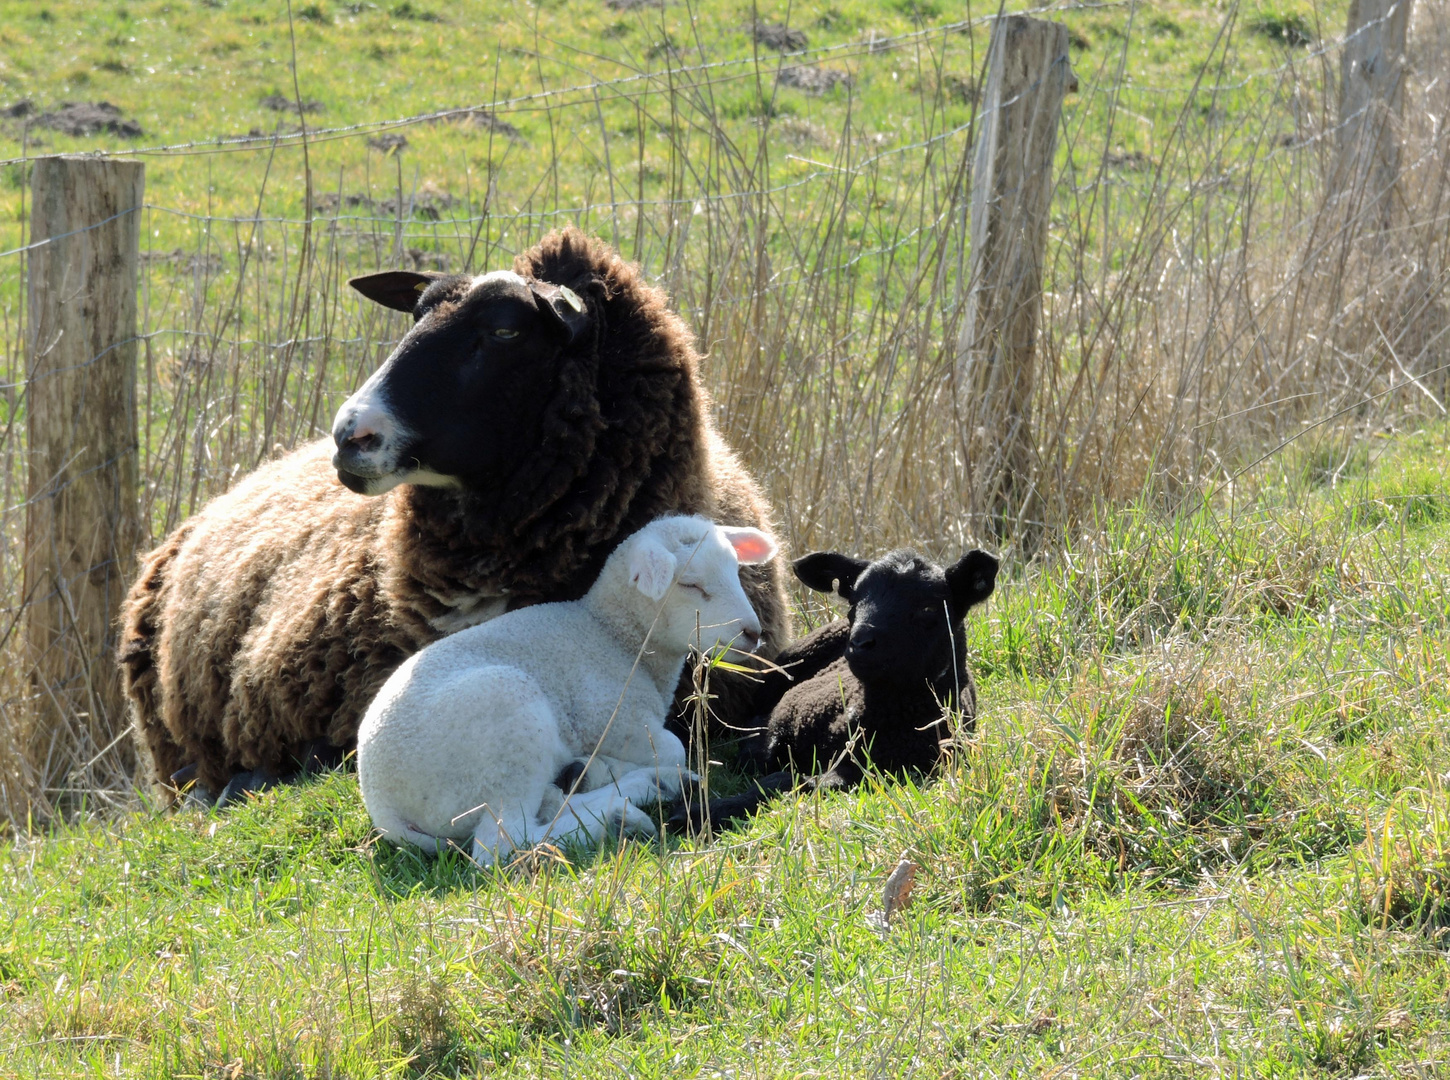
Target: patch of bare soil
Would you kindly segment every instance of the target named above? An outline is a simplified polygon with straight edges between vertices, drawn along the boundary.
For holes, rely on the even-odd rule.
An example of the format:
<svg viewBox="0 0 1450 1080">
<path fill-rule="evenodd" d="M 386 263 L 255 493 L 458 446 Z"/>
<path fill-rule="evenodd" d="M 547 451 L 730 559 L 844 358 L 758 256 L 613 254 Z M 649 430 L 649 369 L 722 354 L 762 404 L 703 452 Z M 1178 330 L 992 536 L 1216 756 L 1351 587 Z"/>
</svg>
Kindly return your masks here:
<svg viewBox="0 0 1450 1080">
<path fill-rule="evenodd" d="M 1108 167 L 1113 168 L 1132 170 L 1152 169 L 1156 166 L 1150 157 L 1140 151 L 1135 150 L 1127 152 L 1111 151 L 1105 154 L 1104 161 Z"/>
<path fill-rule="evenodd" d="M 403 195 L 402 206 L 405 216 L 412 216 L 435 221 L 440 219 L 445 212 L 453 208 L 460 200 L 431 182 L 426 182 L 415 193 Z M 351 194 L 341 198 L 337 192 L 326 192 L 315 198 L 314 206 L 318 213 L 332 214 L 344 206 L 389 216 L 398 216 L 400 202 L 396 196 L 378 200 L 362 194 Z"/>
<path fill-rule="evenodd" d="M 793 146 L 802 147 L 814 145 L 821 146 L 830 146 L 835 144 L 834 134 L 828 129 L 818 124 L 797 117 L 787 117 L 775 123 L 774 130 Z"/>
<path fill-rule="evenodd" d="M 683 58 L 683 52 L 667 33 L 663 39 L 652 43 L 645 52 L 648 59 L 658 59 L 662 57 L 671 62 L 680 62 Z"/>
<path fill-rule="evenodd" d="M 320 101 L 313 99 L 303 99 L 300 103 L 296 100 L 274 92 L 261 99 L 259 103 L 262 107 L 277 112 L 300 112 L 305 114 L 320 113 L 324 107 Z"/>
<path fill-rule="evenodd" d="M 436 122 L 454 122 L 487 130 L 514 140 L 521 140 L 521 133 L 518 128 L 486 109 L 458 107 L 453 109 L 440 109 L 439 112 L 450 112 L 449 116 L 439 118 Z"/>
<path fill-rule="evenodd" d="M 421 271 L 426 270 L 449 271 L 449 259 L 445 253 L 413 248 L 407 248 L 404 253 L 413 270 Z"/>
<path fill-rule="evenodd" d="M 395 132 L 390 132 L 367 140 L 367 146 L 380 151 L 385 154 L 394 153 L 399 153 L 409 145 L 409 141 L 405 135 Z"/>
<path fill-rule="evenodd" d="M 204 254 L 188 251 L 179 247 L 169 252 L 159 251 L 144 251 L 140 253 L 140 260 L 143 265 L 173 265 L 182 266 L 191 271 L 201 271 L 213 274 L 223 271 L 226 265 L 221 256 L 214 254 Z"/>
<path fill-rule="evenodd" d="M 34 124 L 74 137 L 86 137 L 107 133 L 126 138 L 140 138 L 145 132 L 135 120 L 125 118 L 119 108 L 107 102 L 93 103 L 64 103 L 57 111 L 42 114 L 35 119 Z"/>
<path fill-rule="evenodd" d="M 795 52 L 808 48 L 808 38 L 803 31 L 789 27 L 783 23 L 771 24 L 756 22 L 752 28 L 752 37 L 756 43 L 779 52 Z"/>
<path fill-rule="evenodd" d="M 823 94 L 839 86 L 849 87 L 853 83 L 849 73 L 836 69 L 811 65 L 794 65 L 781 68 L 777 78 L 779 85 L 803 90 L 807 93 L 817 95 Z"/>
</svg>

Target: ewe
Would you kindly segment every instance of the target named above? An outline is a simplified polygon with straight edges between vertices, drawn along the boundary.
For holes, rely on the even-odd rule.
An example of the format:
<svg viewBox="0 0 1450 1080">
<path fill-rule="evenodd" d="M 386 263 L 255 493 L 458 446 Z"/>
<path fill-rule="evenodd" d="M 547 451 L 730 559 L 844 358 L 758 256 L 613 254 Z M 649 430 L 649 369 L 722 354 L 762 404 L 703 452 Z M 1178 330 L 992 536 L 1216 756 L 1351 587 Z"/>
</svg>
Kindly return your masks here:
<svg viewBox="0 0 1450 1080">
<path fill-rule="evenodd" d="M 776 543 L 759 529 L 718 526 L 700 517 L 673 516 L 656 520 L 626 539 L 608 558 L 597 580 L 582 599 L 524 608 L 436 642 L 410 658 L 388 679 L 364 716 L 358 734 L 358 772 L 364 803 L 385 840 L 436 850 L 447 841 L 473 837 L 473 856 L 480 864 L 547 841 L 596 840 L 611 826 L 650 834 L 655 830 L 639 806 L 678 794 L 686 772 L 686 749 L 663 726 L 691 644 L 707 651 L 739 643 L 752 652 L 760 642 L 761 624 L 740 582 L 739 566 L 763 565 L 776 556 Z"/>
<path fill-rule="evenodd" d="M 760 686 L 760 729 L 742 748 L 742 762 L 771 773 L 755 781 L 757 791 L 708 803 L 709 818 L 715 826 L 749 813 L 774 794 L 795 786 L 798 775 L 808 777 L 800 786 L 807 790 L 854 787 L 869 765 L 889 775 L 928 774 L 938 766 L 947 737 L 946 711 L 957 708 L 968 733 L 975 729 L 976 694 L 964 647 L 964 619 L 970 608 L 985 601 L 994 590 L 998 561 L 988 553 L 973 549 L 946 570 L 905 549 L 870 563 L 833 552 L 809 554 L 792 564 L 798 579 L 816 591 L 835 591 L 851 604 L 847 619 L 832 622 L 782 650 L 776 660 L 796 681 L 793 687 L 785 675 L 773 674 Z M 676 827 L 701 825 L 706 807 L 693 804 L 677 809 L 670 822 Z"/>
<path fill-rule="evenodd" d="M 513 268 L 477 276 L 400 271 L 353 279 L 353 287 L 382 306 L 410 312 L 416 322 L 381 367 L 338 412 L 333 436 L 264 466 L 182 524 L 143 562 L 122 614 L 120 657 L 138 743 L 167 799 L 189 775 L 213 797 L 265 786 L 313 755 L 338 757 L 352 747 L 362 712 L 394 668 L 427 644 L 518 607 L 581 597 L 621 539 L 666 514 L 697 514 L 732 525 L 770 529 L 770 511 L 754 481 L 718 435 L 689 331 L 643 274 L 601 243 L 569 227 L 515 258 Z M 780 559 L 741 572 L 764 628 L 763 655 L 770 656 L 791 635 Z M 749 681 L 728 675 L 714 682 L 723 720 L 748 720 Z"/>
</svg>

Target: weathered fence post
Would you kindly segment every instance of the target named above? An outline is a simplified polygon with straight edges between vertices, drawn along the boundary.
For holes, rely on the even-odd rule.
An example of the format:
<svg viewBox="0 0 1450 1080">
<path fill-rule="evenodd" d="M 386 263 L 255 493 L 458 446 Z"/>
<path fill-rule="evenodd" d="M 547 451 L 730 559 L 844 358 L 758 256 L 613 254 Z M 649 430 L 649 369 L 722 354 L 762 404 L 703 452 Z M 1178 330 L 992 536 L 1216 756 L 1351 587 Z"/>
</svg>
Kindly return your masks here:
<svg viewBox="0 0 1450 1080">
<path fill-rule="evenodd" d="M 64 156 L 38 159 L 34 164 L 28 308 L 29 323 L 27 392 L 28 476 L 24 593 L 27 603 L 27 635 L 39 708 L 23 745 L 46 784 L 54 784 L 75 764 L 95 759 L 122 734 L 126 722 L 114 653 L 115 622 L 142 531 L 138 501 L 136 381 L 138 251 L 145 167 L 139 162 Z"/>
<path fill-rule="evenodd" d="M 959 414 L 966 423 L 973 511 L 988 513 L 993 528 L 1001 532 L 1011 519 L 1020 517 L 1030 501 L 1033 446 L 1030 415 L 1035 377 L 1035 355 L 1057 132 L 1063 99 L 1077 85 L 1069 60 L 1069 33 L 1063 25 L 1021 16 L 1005 16 L 994 21 L 988 57 L 987 81 L 978 119 L 970 208 L 970 269 L 958 355 Z"/>
<path fill-rule="evenodd" d="M 1398 177 L 1400 146 L 1397 124 L 1402 111 L 1405 70 L 1405 50 L 1412 0 L 1351 0 L 1342 59 L 1338 141 L 1338 193 L 1352 193 L 1355 206 L 1363 203 L 1366 219 L 1375 229 L 1387 225 L 1393 203 L 1392 196 Z"/>
</svg>

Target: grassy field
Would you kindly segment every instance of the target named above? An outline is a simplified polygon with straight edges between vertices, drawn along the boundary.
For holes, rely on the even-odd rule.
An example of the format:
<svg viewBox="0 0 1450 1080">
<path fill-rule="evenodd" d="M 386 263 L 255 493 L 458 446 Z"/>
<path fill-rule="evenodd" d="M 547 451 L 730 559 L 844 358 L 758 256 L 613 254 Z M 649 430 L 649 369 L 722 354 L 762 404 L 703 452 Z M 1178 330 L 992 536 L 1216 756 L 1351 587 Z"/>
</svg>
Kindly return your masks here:
<svg viewBox="0 0 1450 1080">
<path fill-rule="evenodd" d="M 488 873 L 374 846 L 352 774 L 269 794 L 234 814 L 131 815 L 18 839 L 0 853 L 0 1046 L 8 1076 L 254 1077 L 411 1075 L 732 1076 L 1438 1076 L 1450 1069 L 1445 933 L 1450 924 L 1450 741 L 1450 428 L 1443 426 L 1379 441 L 1333 486 L 1311 458 L 1297 460 L 1271 493 L 1231 511 L 1214 504 L 1171 518 L 1128 511 L 1047 566 L 1009 581 L 972 628 L 971 651 L 984 688 L 980 737 L 962 746 L 948 775 L 926 788 L 873 786 L 856 795 L 791 800 L 713 843 L 628 843 L 596 854 Z M 882 880 L 904 855 L 919 865 L 911 904 L 881 926 Z"/>
<path fill-rule="evenodd" d="M 564 220 L 602 234 L 664 285 L 699 335 L 723 430 L 764 478 L 797 542 L 957 544 L 984 531 L 968 451 L 938 452 L 976 417 L 942 427 L 941 383 L 954 364 L 965 278 L 970 135 L 993 7 L 950 9 L 931 0 L 783 5 L 578 3 L 431 6 L 425 3 L 293 4 L 230 0 L 221 3 L 0 4 L 0 106 L 15 114 L 0 119 L 0 251 L 25 241 L 27 155 L 102 148 L 144 156 L 142 472 L 155 536 L 266 457 L 324 431 L 335 407 L 395 341 L 404 320 L 369 310 L 341 284 L 348 275 L 387 266 L 495 268 Z M 1410 262 L 1365 260 L 1337 243 L 1345 223 L 1321 218 L 1324 177 L 1334 163 L 1337 47 L 1347 4 L 1066 3 L 1052 13 L 1070 28 L 1079 90 L 1067 100 L 1059 145 L 1036 427 L 1045 504 L 1033 512 L 1051 530 L 1073 528 L 1170 477 L 1172 487 L 1198 484 L 1211 457 L 1232 473 L 1296 426 L 1384 388 L 1388 350 L 1418 360 L 1444 245 L 1437 232 L 1444 88 L 1433 77 L 1446 34 L 1442 19 L 1421 19 L 1407 119 Z M 24 414 L 24 254 L 0 258 L 0 415 L 18 425 Z M 65 102 L 112 102 L 141 134 L 65 135 L 54 126 Z M 867 517 L 841 509 L 843 491 L 883 509 Z M 8 484 L 25 450 L 17 435 L 5 442 Z M 940 490 L 966 491 L 966 515 L 941 505 Z M 0 569 L 0 593 L 15 596 L 13 578 Z M 13 514 L 0 531 L 18 545 Z"/>
<path fill-rule="evenodd" d="M 308 167 L 318 208 L 327 192 L 384 199 L 420 191 L 433 195 L 433 210 L 480 206 L 491 196 L 496 214 L 583 212 L 585 226 L 613 226 L 626 248 L 634 239 L 632 209 L 609 204 L 692 195 L 701 171 L 748 168 L 761 127 L 776 129 L 770 178 L 781 186 L 801 180 L 832 160 L 843 132 L 854 130 L 881 149 L 908 144 L 969 122 L 995 4 L 944 5 L 934 0 L 667 4 L 545 3 L 292 3 L 262 0 L 12 3 L 0 5 L 0 105 L 31 102 L 30 116 L 10 118 L 0 133 L 0 155 L 176 146 L 177 152 L 148 154 L 148 201 L 179 215 L 302 214 Z M 1275 91 L 1284 64 L 1313 66 L 1316 43 L 1342 33 L 1347 3 L 1292 0 L 1242 8 L 1172 0 L 1146 8 L 1127 3 L 1062 4 L 1053 15 L 1072 30 L 1080 92 L 1068 103 L 1069 125 L 1079 132 L 1077 165 L 1090 168 L 1104 139 L 1129 169 L 1152 166 L 1174 138 L 1155 97 L 1177 109 L 1211 58 L 1217 123 L 1236 124 L 1253 100 Z M 111 102 L 140 132 L 72 137 L 39 121 L 65 102 Z M 162 251 L 194 242 L 197 223 L 163 215 L 151 230 Z M 776 83 L 779 66 L 818 65 L 847 79 L 819 87 Z M 4 198 L 3 247 L 18 240 L 21 169 L 10 168 Z M 486 105 L 495 123 L 459 114 L 392 128 L 381 122 Z M 754 35 L 755 25 L 790 28 L 798 37 Z M 296 133 L 303 126 L 313 133 L 305 156 Z M 275 134 L 290 136 L 274 155 L 266 143 Z M 1291 114 L 1268 137 L 1296 130 Z M 668 68 L 684 97 L 672 97 Z M 401 151 L 382 135 L 403 136 Z"/>
<path fill-rule="evenodd" d="M 42 694 L 19 634 L 0 644 L 0 953 L 0 1075 L 215 1078 L 503 1075 L 675 1077 L 918 1076 L 1450 1076 L 1450 803 L 1450 425 L 1450 233 L 1449 22 L 1442 4 L 1416 4 L 1392 227 L 1374 234 L 1357 200 L 1336 189 L 1338 38 L 1347 2 L 1062 4 L 1078 80 L 1061 124 L 1034 402 L 1031 529 L 1000 534 L 1002 588 L 969 629 L 984 704 L 979 731 L 937 782 L 786 802 L 714 842 L 631 843 L 492 873 L 375 847 L 350 773 L 267 795 L 232 814 L 159 816 L 139 803 L 124 762 L 78 734 L 40 766 L 17 763 L 7 739 Z M 23 614 L 27 373 L 25 295 L 28 157 L 74 150 L 130 151 L 148 163 L 142 270 L 141 476 L 153 538 L 270 455 L 318 434 L 407 323 L 354 300 L 343 281 L 382 266 L 494 269 L 564 220 L 599 233 L 644 267 L 698 333 L 720 426 L 770 492 L 789 546 L 875 552 L 903 542 L 952 558 L 995 528 L 974 485 L 976 415 L 956 397 L 974 113 L 992 7 L 906 0 L 789 3 L 295 3 L 244 0 L 0 3 L 0 615 L 13 631 Z M 882 882 L 904 856 L 918 866 L 911 906 L 882 920 Z M 46 116 L 104 100 L 114 130 L 67 136 Z"/>
</svg>

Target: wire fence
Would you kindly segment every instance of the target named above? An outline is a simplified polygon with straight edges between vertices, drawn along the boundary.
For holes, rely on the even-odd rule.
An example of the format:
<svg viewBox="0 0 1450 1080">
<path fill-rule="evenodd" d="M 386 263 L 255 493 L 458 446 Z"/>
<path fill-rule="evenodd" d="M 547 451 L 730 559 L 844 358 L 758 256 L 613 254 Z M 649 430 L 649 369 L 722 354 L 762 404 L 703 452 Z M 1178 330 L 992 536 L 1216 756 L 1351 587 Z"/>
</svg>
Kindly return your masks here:
<svg viewBox="0 0 1450 1080">
<path fill-rule="evenodd" d="M 143 551 L 256 465 L 328 430 L 334 410 L 390 350 L 407 318 L 369 306 L 345 287 L 347 276 L 389 266 L 472 272 L 504 267 L 549 229 L 569 221 L 604 237 L 647 270 L 698 334 L 721 428 L 769 490 L 791 543 L 872 550 L 902 541 L 952 551 L 990 531 L 982 510 L 953 495 L 973 489 L 970 434 L 982 421 L 956 392 L 974 113 L 964 121 L 946 105 L 984 82 L 953 86 L 945 77 L 981 17 L 880 40 L 792 52 L 767 65 L 756 57 L 670 66 L 448 110 L 253 138 L 106 149 L 101 156 L 172 158 L 228 153 L 266 159 L 252 212 L 206 212 L 148 201 L 136 211 L 141 242 L 135 347 L 138 493 Z M 1062 118 L 1032 419 L 1035 535 L 1066 535 L 1087 528 L 1101 510 L 1147 496 L 1166 501 L 1233 483 L 1312 429 L 1317 448 L 1359 425 L 1445 411 L 1447 379 L 1446 103 L 1450 32 L 1439 12 L 1420 12 L 1396 137 L 1404 152 L 1393 191 L 1335 187 L 1342 135 L 1358 118 L 1337 115 L 1340 38 L 1234 80 L 1214 81 L 1214 64 L 1240 31 L 1231 18 L 1193 86 L 1140 86 L 1128 77 L 1124 53 L 1079 77 L 1079 93 Z M 43 684 L 22 627 L 29 606 L 125 568 L 97 558 L 50 585 L 27 580 L 24 555 L 37 502 L 62 500 L 64 490 L 31 475 L 28 402 L 40 342 L 23 304 L 30 260 L 60 236 L 34 241 L 25 236 L 1 255 L 0 358 L 0 644 L 10 676 L 0 687 L 0 727 L 23 732 L 45 700 L 70 719 L 40 752 L 0 748 L 0 812 L 131 799 L 121 717 L 97 718 L 81 687 Z M 616 159 L 605 141 L 589 147 L 607 196 L 562 204 L 541 193 L 554 163 L 535 153 L 531 171 L 492 172 L 463 196 L 406 182 L 397 156 L 391 184 L 326 189 L 273 177 L 274 156 L 418 124 L 484 114 L 501 122 L 529 111 L 593 114 L 603 93 L 643 112 L 654 99 L 671 103 L 654 127 L 664 164 L 639 140 L 632 160 Z M 886 50 L 913 51 L 922 86 L 920 128 L 912 138 L 884 138 L 849 115 L 834 132 L 772 118 L 767 108 L 744 121 L 719 114 L 710 92 L 727 80 L 751 78 L 768 101 L 780 71 L 797 62 L 869 58 Z M 1072 5 L 1138 18 L 1134 3 Z M 1383 194 L 1396 208 L 1386 228 L 1371 227 Z M 659 192 L 647 195 L 640 176 L 653 167 Z M 81 365 L 109 363 L 115 343 Z"/>
</svg>

